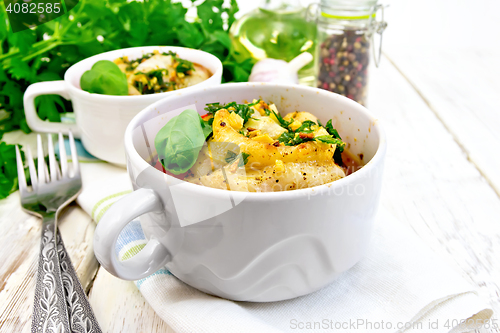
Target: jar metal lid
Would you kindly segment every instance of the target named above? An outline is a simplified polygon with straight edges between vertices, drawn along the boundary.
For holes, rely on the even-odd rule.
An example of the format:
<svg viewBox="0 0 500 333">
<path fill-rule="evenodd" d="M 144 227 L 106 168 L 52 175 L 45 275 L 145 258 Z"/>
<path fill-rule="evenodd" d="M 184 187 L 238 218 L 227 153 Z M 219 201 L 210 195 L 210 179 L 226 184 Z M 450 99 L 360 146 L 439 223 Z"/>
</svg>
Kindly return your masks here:
<svg viewBox="0 0 500 333">
<path fill-rule="evenodd" d="M 377 4 L 377 0 L 321 0 L 321 3 L 319 5 L 322 17 L 329 18 L 345 20 L 365 20 L 370 18 L 374 13 L 373 9 Z"/>
<path fill-rule="evenodd" d="M 376 3 L 379 0 L 321 0 L 321 3 L 314 3 L 308 6 L 306 13 L 306 20 L 315 20 L 318 25 L 325 25 L 329 24 L 328 20 L 350 22 L 353 24 L 361 24 L 365 26 L 367 38 L 374 40 L 374 35 L 379 34 L 379 42 L 377 47 L 372 48 L 376 67 L 378 67 L 382 52 L 382 39 L 383 33 L 387 26 L 387 23 L 384 19 L 384 10 L 385 6 Z M 380 12 L 380 20 L 376 20 L 377 12 Z"/>
</svg>

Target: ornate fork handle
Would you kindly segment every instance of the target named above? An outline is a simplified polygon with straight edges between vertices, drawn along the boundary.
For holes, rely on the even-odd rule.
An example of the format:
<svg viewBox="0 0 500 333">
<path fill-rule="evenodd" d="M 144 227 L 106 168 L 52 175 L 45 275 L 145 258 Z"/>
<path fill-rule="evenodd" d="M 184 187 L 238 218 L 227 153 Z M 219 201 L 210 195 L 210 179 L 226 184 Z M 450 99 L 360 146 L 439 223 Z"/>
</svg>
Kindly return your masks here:
<svg viewBox="0 0 500 333">
<path fill-rule="evenodd" d="M 58 253 L 57 253 L 54 239 L 55 219 L 52 218 L 51 221 L 44 221 L 42 228 L 41 249 L 39 259 L 38 271 L 36 285 L 34 306 L 32 322 L 32 333 L 59 332 L 71 332 L 69 323 L 69 319 L 59 262 Z"/>
<path fill-rule="evenodd" d="M 31 191 L 28 187 L 22 157 L 18 146 L 16 146 L 16 160 L 22 209 L 27 212 L 43 219 L 41 245 L 36 286 L 31 333 L 102 333 L 100 329 L 67 253 L 60 235 L 57 231 L 56 212 L 63 208 L 76 199 L 82 188 L 82 181 L 79 166 L 76 147 L 71 131 L 69 139 L 72 161 L 72 165 L 68 165 L 65 142 L 62 133 L 59 133 L 59 144 L 60 168 L 56 159 L 52 136 L 48 134 L 48 145 L 49 169 L 45 162 L 43 144 L 40 134 L 37 138 L 38 154 L 38 171 L 35 167 L 31 149 L 27 147 L 27 160 L 31 181 Z"/>
<path fill-rule="evenodd" d="M 62 280 L 66 294 L 67 306 L 67 310 L 69 314 L 69 319 L 71 328 L 71 332 L 78 333 L 102 333 L 82 286 L 78 278 L 69 256 L 64 246 L 62 238 L 58 231 L 57 244 L 57 249 L 59 256 Z"/>
</svg>

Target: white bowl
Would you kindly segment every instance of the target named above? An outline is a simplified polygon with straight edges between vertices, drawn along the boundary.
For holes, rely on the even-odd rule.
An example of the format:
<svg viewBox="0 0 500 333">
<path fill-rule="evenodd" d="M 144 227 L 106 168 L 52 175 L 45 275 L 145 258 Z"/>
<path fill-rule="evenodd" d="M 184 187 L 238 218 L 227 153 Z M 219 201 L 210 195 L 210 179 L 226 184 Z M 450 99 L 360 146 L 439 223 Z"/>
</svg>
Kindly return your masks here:
<svg viewBox="0 0 500 333">
<path fill-rule="evenodd" d="M 342 96 L 323 90 L 299 86 L 241 83 L 208 88 L 195 92 L 180 92 L 178 96 L 160 101 L 147 108 L 134 118 L 126 130 L 125 143 L 127 166 L 135 191 L 114 204 L 102 218 L 95 232 L 94 247 L 97 258 L 108 271 L 121 278 L 133 280 L 148 276 L 164 265 L 179 279 L 200 290 L 225 298 L 242 301 L 276 301 L 300 296 L 322 288 L 361 259 L 368 246 L 379 201 L 386 148 L 385 136 L 377 118 L 364 107 Z M 206 102 L 252 101 L 253 97 L 275 102 L 282 114 L 298 110 L 312 112 L 324 122 L 330 118 L 353 154 L 363 154 L 364 167 L 351 175 L 331 183 L 311 188 L 284 192 L 262 193 L 234 192 L 205 187 L 182 181 L 158 171 L 147 162 L 155 154 L 153 141 L 158 130 L 174 115 L 187 108 L 195 108 L 201 115 Z M 116 260 L 115 243 L 119 233 L 128 222 L 141 215 L 141 222 L 149 243 L 138 255 L 124 262 Z"/>
<path fill-rule="evenodd" d="M 210 70 L 213 74 L 210 78 L 196 85 L 182 89 L 182 91 L 192 91 L 220 84 L 223 70 L 222 64 L 218 58 L 206 52 L 182 47 L 150 46 L 124 49 L 99 54 L 81 61 L 70 67 L 65 74 L 64 81 L 53 81 L 36 83 L 29 86 L 24 96 L 24 105 L 27 121 L 31 129 L 35 131 L 48 133 L 73 131 L 76 137 L 81 138 L 83 145 L 92 155 L 109 162 L 125 166 L 125 156 L 123 144 L 123 138 L 126 127 L 132 118 L 147 106 L 166 97 L 178 94 L 181 90 L 148 95 L 132 96 L 114 96 L 89 93 L 80 89 L 80 79 L 84 72 L 90 69 L 98 60 L 114 60 L 120 57 L 127 56 L 131 59 L 138 58 L 145 54 L 158 50 L 162 52 L 172 51 L 177 53 L 180 58 L 195 62 Z M 76 124 L 69 124 L 53 123 L 41 120 L 36 113 L 34 101 L 38 95 L 57 94 L 72 101 L 76 119 Z"/>
</svg>

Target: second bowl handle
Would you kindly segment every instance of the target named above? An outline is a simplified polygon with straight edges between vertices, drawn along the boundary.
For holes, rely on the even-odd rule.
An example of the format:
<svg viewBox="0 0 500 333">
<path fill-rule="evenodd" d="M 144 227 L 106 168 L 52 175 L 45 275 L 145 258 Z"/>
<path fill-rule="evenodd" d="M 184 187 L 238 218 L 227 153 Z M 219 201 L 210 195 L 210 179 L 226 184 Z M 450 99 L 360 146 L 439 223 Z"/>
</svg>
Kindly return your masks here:
<svg viewBox="0 0 500 333">
<path fill-rule="evenodd" d="M 44 121 L 40 119 L 37 113 L 35 103 L 36 97 L 43 95 L 59 95 L 67 100 L 71 100 L 67 90 L 66 81 L 49 81 L 47 82 L 41 82 L 35 83 L 29 86 L 24 95 L 24 106 L 26 118 L 28 125 L 33 131 L 47 133 L 55 133 L 59 132 L 68 133 L 70 130 L 76 138 L 80 138 L 80 130 L 76 124 L 70 124 Z"/>
<path fill-rule="evenodd" d="M 150 189 L 138 189 L 115 203 L 108 209 L 99 222 L 95 231 L 94 238 L 94 251 L 97 259 L 106 270 L 112 274 L 124 280 L 138 280 L 154 273 L 165 265 L 171 258 L 170 254 L 166 248 L 156 239 L 152 238 L 140 252 L 131 258 L 124 261 L 119 261 L 115 249 L 117 240 L 120 233 L 127 224 L 136 218 L 146 213 L 162 211 L 163 207 L 160 199 L 156 193 Z"/>
</svg>

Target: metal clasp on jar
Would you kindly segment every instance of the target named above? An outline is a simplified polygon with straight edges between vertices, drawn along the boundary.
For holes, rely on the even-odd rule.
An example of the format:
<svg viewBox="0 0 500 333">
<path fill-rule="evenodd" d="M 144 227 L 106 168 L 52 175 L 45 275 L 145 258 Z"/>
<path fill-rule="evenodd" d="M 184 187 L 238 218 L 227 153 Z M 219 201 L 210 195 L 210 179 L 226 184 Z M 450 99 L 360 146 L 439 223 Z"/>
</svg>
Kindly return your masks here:
<svg viewBox="0 0 500 333">
<path fill-rule="evenodd" d="M 376 67 L 380 66 L 379 65 L 382 52 L 382 39 L 383 33 L 387 26 L 387 22 L 385 22 L 384 17 L 384 8 L 388 7 L 388 5 L 384 6 L 384 5 L 379 4 L 374 6 L 370 15 L 369 21 L 370 19 L 369 28 L 367 34 L 367 38 L 371 38 L 372 42 L 372 48 L 374 60 Z M 377 33 L 380 37 L 380 41 L 378 47 L 378 52 L 376 51 L 375 41 L 374 37 Z M 381 19 L 381 20 L 377 22 L 376 17 L 379 10 Z"/>
</svg>

